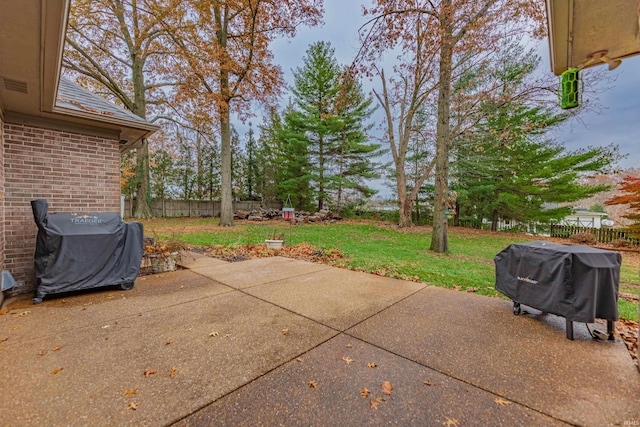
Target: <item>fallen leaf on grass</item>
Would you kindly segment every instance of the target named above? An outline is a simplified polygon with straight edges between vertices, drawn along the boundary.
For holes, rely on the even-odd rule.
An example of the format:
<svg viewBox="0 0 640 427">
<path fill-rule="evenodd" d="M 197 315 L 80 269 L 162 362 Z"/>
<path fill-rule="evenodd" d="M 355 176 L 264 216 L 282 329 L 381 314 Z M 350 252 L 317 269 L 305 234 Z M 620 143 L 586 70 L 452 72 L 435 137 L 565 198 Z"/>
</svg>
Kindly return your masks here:
<svg viewBox="0 0 640 427">
<path fill-rule="evenodd" d="M 317 388 L 317 384 L 316 381 L 310 381 L 307 383 L 308 387 L 313 388 Z"/>
<path fill-rule="evenodd" d="M 504 406 L 512 404 L 512 402 L 505 400 L 501 398 L 497 398 L 493 400 L 495 401 L 494 402 L 499 405 Z"/>
<path fill-rule="evenodd" d="M 377 364 L 373 362 L 371 362 L 367 364 L 367 367 L 370 368 L 377 368 Z"/>
<path fill-rule="evenodd" d="M 62 371 L 65 368 L 58 368 L 60 369 L 55 369 L 49 373 L 55 375 Z"/>
<path fill-rule="evenodd" d="M 384 381 L 380 386 L 384 394 L 390 395 L 392 394 L 393 384 L 387 381 Z"/>
<path fill-rule="evenodd" d="M 372 409 L 376 409 L 377 411 L 379 404 L 379 403 L 374 400 L 370 400 L 370 406 Z"/>
<path fill-rule="evenodd" d="M 442 423 L 446 426 L 449 427 L 459 427 L 459 421 L 456 419 L 452 419 L 448 417 L 444 417 L 448 420 Z"/>
<path fill-rule="evenodd" d="M 360 391 L 360 395 L 364 398 L 368 397 L 370 393 L 370 391 L 365 387 Z"/>
<path fill-rule="evenodd" d="M 128 390 L 124 391 L 123 395 L 126 396 L 130 396 L 134 395 L 138 393 L 138 389 L 131 389 L 133 390 Z"/>
<path fill-rule="evenodd" d="M 174 377 L 177 371 L 177 367 L 172 367 L 169 374 L 169 377 L 172 378 Z"/>
<path fill-rule="evenodd" d="M 438 383 L 434 383 L 427 380 L 423 380 L 422 383 L 428 386 L 435 386 L 440 384 Z"/>
<path fill-rule="evenodd" d="M 128 406 L 129 409 L 133 410 L 137 410 L 138 407 L 138 403 L 134 402 L 130 402 Z"/>
<path fill-rule="evenodd" d="M 150 377 L 148 376 L 153 375 L 157 373 L 157 370 L 155 369 L 148 369 L 144 372 L 144 376 L 146 377 Z"/>
<path fill-rule="evenodd" d="M 352 363 L 355 360 L 353 359 L 352 359 L 347 356 L 343 356 L 342 359 L 342 360 L 348 364 Z"/>
</svg>

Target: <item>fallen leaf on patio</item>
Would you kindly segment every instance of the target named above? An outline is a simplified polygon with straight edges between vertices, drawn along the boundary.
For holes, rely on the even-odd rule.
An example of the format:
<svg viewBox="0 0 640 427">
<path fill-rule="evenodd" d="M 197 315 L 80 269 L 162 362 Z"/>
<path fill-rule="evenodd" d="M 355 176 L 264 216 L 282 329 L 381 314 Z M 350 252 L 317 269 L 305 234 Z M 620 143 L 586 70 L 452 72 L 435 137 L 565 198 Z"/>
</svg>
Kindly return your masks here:
<svg viewBox="0 0 640 427">
<path fill-rule="evenodd" d="M 216 331 L 214 332 L 209 333 L 210 338 L 211 337 L 215 337 L 219 336 L 219 333 Z"/>
<path fill-rule="evenodd" d="M 49 373 L 55 375 L 62 371 L 65 368 L 58 368 L 60 369 L 55 369 Z"/>
<path fill-rule="evenodd" d="M 373 362 L 371 362 L 367 364 L 367 367 L 372 368 L 377 368 L 377 364 Z"/>
<path fill-rule="evenodd" d="M 311 388 L 317 388 L 317 384 L 316 381 L 310 381 L 306 384 Z"/>
<path fill-rule="evenodd" d="M 47 353 L 47 351 L 45 350 L 42 351 L 38 354 L 41 356 L 45 356 Z"/>
<path fill-rule="evenodd" d="M 365 387 L 360 391 L 360 395 L 364 398 L 368 397 L 368 396 L 370 393 L 370 391 Z"/>
<path fill-rule="evenodd" d="M 297 360 L 295 361 L 301 362 L 305 361 L 301 358 L 299 357 L 295 359 Z"/>
<path fill-rule="evenodd" d="M 461 290 L 461 286 L 457 285 L 455 285 L 454 284 L 453 289 L 457 291 Z"/>
<path fill-rule="evenodd" d="M 4 310 L 0 310 L 0 315 L 4 315 L 10 312 L 12 310 L 6 309 Z"/>
<path fill-rule="evenodd" d="M 370 406 L 372 409 L 376 409 L 377 411 L 379 404 L 379 403 L 373 400 L 370 400 Z"/>
<path fill-rule="evenodd" d="M 137 410 L 138 406 L 138 403 L 132 402 L 130 402 L 128 406 L 128 408 L 133 410 Z"/>
<path fill-rule="evenodd" d="M 342 359 L 342 360 L 348 364 L 352 363 L 355 360 L 353 359 L 352 359 L 347 356 L 343 356 Z"/>
<path fill-rule="evenodd" d="M 286 328 L 282 330 L 282 334 L 284 335 L 288 335 L 289 333 L 289 332 L 288 328 Z"/>
<path fill-rule="evenodd" d="M 380 386 L 384 394 L 390 395 L 392 394 L 393 384 L 388 381 L 384 381 Z"/>
<path fill-rule="evenodd" d="M 104 338 L 106 339 L 104 340 L 109 340 L 110 338 L 110 336 L 108 336 Z"/>
<path fill-rule="evenodd" d="M 381 397 L 377 397 L 376 400 L 376 401 L 381 403 L 386 401 L 385 399 Z"/>
<path fill-rule="evenodd" d="M 18 314 L 14 315 L 14 317 L 20 317 L 31 313 L 31 311 L 29 310 L 25 310 L 27 311 L 24 311 Z"/>
<path fill-rule="evenodd" d="M 83 304 L 83 306 L 89 306 L 93 304 L 93 302 L 90 302 Z"/>
<path fill-rule="evenodd" d="M 452 419 L 448 417 L 444 417 L 448 420 L 444 422 L 443 421 L 443 425 L 450 427 L 459 427 L 459 421 L 456 419 Z"/>
<path fill-rule="evenodd" d="M 9 338 L 7 337 L 8 338 L 0 339 L 0 343 L 7 341 Z"/>
<path fill-rule="evenodd" d="M 172 367 L 169 374 L 169 377 L 172 378 L 174 377 L 177 371 L 177 368 L 176 367 Z"/>
<path fill-rule="evenodd" d="M 165 346 L 167 346 L 173 343 L 173 341 L 167 341 L 166 343 L 165 341 Z"/>
<path fill-rule="evenodd" d="M 428 386 L 435 386 L 440 384 L 438 383 L 434 383 L 427 380 L 423 380 L 422 383 Z"/>
<path fill-rule="evenodd" d="M 466 289 L 466 292 L 474 293 L 478 291 L 479 288 L 475 287 L 470 287 Z"/>
<path fill-rule="evenodd" d="M 53 352 L 55 352 L 60 350 L 64 347 L 62 346 L 58 346 L 53 348 L 50 350 Z"/>
<path fill-rule="evenodd" d="M 226 334 L 222 337 L 225 338 L 231 337 L 231 334 Z"/>
<path fill-rule="evenodd" d="M 136 394 L 138 393 L 138 389 L 131 389 L 133 390 L 128 390 L 124 391 L 123 395 L 127 396 L 131 396 Z"/>
<path fill-rule="evenodd" d="M 12 327 L 12 331 L 13 329 L 14 331 L 19 329 L 21 326 L 22 325 L 16 325 Z"/>
<path fill-rule="evenodd" d="M 349 343 L 344 346 L 347 348 L 352 348 L 353 347 L 352 344 Z"/>
<path fill-rule="evenodd" d="M 150 377 L 148 376 L 153 375 L 157 373 L 157 370 L 153 369 L 148 369 L 144 372 L 144 376 L 146 377 Z"/>
<path fill-rule="evenodd" d="M 493 400 L 495 401 L 494 402 L 499 405 L 504 406 L 512 404 L 512 402 L 505 400 L 501 398 L 497 398 Z"/>
</svg>

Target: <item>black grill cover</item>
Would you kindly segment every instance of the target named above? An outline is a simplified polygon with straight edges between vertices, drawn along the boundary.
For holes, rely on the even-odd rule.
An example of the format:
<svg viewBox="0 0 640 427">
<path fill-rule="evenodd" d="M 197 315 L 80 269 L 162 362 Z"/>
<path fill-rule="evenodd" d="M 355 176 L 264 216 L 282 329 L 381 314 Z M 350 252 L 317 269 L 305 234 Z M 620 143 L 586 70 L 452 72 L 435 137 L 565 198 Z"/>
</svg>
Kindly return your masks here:
<svg viewBox="0 0 640 427">
<path fill-rule="evenodd" d="M 38 228 L 35 257 L 35 268 L 38 285 L 34 302 L 39 303 L 45 295 L 105 286 L 119 285 L 124 289 L 131 289 L 139 271 L 143 250 L 143 227 L 141 223 L 134 222 L 124 223 L 118 213 L 99 213 L 83 214 L 61 213 L 48 214 L 48 205 L 45 199 L 31 201 L 35 223 Z"/>
<path fill-rule="evenodd" d="M 621 258 L 620 253 L 583 246 L 568 246 L 540 241 L 518 244 L 512 244 L 495 256 L 496 274 L 495 288 L 514 301 L 543 311 L 562 316 L 571 321 L 591 323 L 597 318 L 615 321 L 619 318 L 617 305 Z"/>
</svg>

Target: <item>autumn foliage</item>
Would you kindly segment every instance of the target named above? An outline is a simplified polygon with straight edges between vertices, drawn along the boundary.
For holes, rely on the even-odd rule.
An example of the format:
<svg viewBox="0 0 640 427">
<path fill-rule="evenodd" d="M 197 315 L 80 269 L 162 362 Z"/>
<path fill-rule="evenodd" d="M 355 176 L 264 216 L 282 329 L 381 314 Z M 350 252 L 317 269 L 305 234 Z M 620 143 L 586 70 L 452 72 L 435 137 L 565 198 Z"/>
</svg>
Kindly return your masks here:
<svg viewBox="0 0 640 427">
<path fill-rule="evenodd" d="M 629 212 L 622 216 L 634 222 L 626 228 L 636 236 L 640 235 L 640 177 L 626 176 L 619 185 L 619 189 L 623 194 L 613 197 L 605 202 L 606 205 L 615 205 L 626 204 L 629 206 L 628 211 Z"/>
</svg>

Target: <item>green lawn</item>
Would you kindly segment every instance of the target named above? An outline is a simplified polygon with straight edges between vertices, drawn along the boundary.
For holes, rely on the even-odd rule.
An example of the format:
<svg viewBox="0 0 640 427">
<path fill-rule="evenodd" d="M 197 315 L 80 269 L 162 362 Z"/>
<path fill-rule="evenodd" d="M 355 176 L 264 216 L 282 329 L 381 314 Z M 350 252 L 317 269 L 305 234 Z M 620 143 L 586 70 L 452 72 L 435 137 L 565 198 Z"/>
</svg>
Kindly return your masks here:
<svg viewBox="0 0 640 427">
<path fill-rule="evenodd" d="M 243 223 L 231 228 L 218 228 L 216 219 L 156 219 L 144 221 L 146 235 L 155 235 L 161 239 L 174 237 L 194 246 L 226 245 L 231 247 L 247 244 L 258 244 L 275 234 L 284 232 L 288 244 L 308 243 L 319 248 L 338 248 L 347 255 L 340 263 L 349 268 L 382 274 L 387 276 L 420 281 L 438 286 L 473 291 L 479 294 L 495 296 L 500 294 L 494 290 L 495 278 L 493 256 L 512 243 L 535 240 L 532 236 L 497 233 L 459 228 L 449 228 L 449 254 L 437 254 L 428 250 L 431 237 L 430 227 L 416 227 L 409 230 L 400 230 L 393 225 L 377 222 L 339 222 L 332 224 L 310 224 L 292 227 L 290 238 L 288 225 L 282 222 L 272 221 L 261 223 Z M 640 282 L 638 278 L 638 261 L 623 253 L 623 263 L 621 273 L 621 291 L 637 293 Z M 638 314 L 637 304 L 619 299 L 620 316 L 637 321 Z"/>
</svg>

